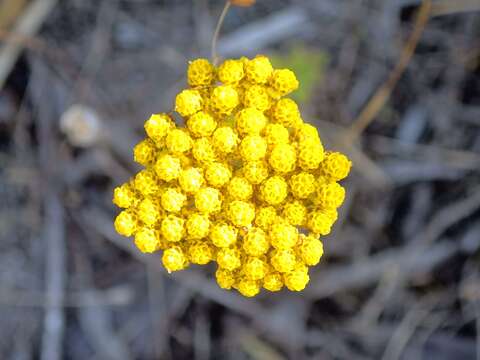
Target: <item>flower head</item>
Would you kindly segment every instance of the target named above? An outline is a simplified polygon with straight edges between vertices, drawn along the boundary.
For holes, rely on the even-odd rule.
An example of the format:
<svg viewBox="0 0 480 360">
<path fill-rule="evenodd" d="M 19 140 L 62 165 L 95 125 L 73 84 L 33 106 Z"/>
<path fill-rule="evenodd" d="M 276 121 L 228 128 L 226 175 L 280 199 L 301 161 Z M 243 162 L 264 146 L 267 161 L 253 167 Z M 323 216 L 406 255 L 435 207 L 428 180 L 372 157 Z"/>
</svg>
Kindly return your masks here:
<svg viewBox="0 0 480 360">
<path fill-rule="evenodd" d="M 246 297 L 256 296 L 262 289 L 275 292 L 285 287 L 292 291 L 302 291 L 310 280 L 308 270 L 319 263 L 323 254 L 323 245 L 319 237 L 329 234 L 338 216 L 337 209 L 344 202 L 346 191 L 338 182 L 347 176 L 351 167 L 350 159 L 338 152 L 325 151 L 317 129 L 303 120 L 298 106 L 293 100 L 283 97 L 298 88 L 299 84 L 294 73 L 288 69 L 274 69 L 268 57 L 260 55 L 252 59 L 227 59 L 217 68 L 206 59 L 195 59 L 188 64 L 187 77 L 189 88 L 180 91 L 175 99 L 174 110 L 183 118 L 185 126 L 177 126 L 167 113 L 152 114 L 144 124 L 146 137 L 133 148 L 134 160 L 144 167 L 131 179 L 113 190 L 113 203 L 123 209 L 114 220 L 115 230 L 121 235 L 134 237 L 134 243 L 142 253 L 163 251 L 162 264 L 168 272 L 183 270 L 191 264 L 205 265 L 213 261 L 218 266 L 214 277 L 222 289 L 234 289 Z M 244 0 L 235 3 L 252 3 Z"/>
</svg>

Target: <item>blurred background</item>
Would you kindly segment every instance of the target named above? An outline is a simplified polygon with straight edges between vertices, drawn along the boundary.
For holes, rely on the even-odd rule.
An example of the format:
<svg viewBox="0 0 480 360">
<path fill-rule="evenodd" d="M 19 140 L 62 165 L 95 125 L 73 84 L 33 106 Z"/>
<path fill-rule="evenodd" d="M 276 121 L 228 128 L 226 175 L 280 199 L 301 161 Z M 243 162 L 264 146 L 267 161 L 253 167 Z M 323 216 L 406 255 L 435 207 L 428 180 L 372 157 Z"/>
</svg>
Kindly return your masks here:
<svg viewBox="0 0 480 360">
<path fill-rule="evenodd" d="M 171 110 L 175 93 L 184 86 L 188 59 L 210 56 L 211 36 L 224 4 L 221 0 L 0 0 L 0 359 L 480 359 L 480 2 L 476 0 L 349 0 L 260 0 L 250 8 L 232 7 L 226 17 L 218 45 L 220 57 L 252 56 L 260 52 L 272 56 L 275 65 L 293 68 L 302 83 L 294 98 L 301 104 L 304 119 L 316 125 L 327 148 L 346 152 L 354 162 L 354 171 L 345 184 L 348 195 L 333 233 L 324 238 L 325 256 L 311 274 L 311 283 L 304 293 L 263 294 L 251 300 L 218 288 L 212 279 L 212 268 L 195 268 L 167 276 L 157 255 L 144 256 L 134 249 L 130 240 L 116 235 L 111 224 L 117 211 L 111 203 L 113 187 L 127 180 L 138 168 L 132 160 L 132 146 L 143 137 L 143 123 L 151 113 Z"/>
</svg>

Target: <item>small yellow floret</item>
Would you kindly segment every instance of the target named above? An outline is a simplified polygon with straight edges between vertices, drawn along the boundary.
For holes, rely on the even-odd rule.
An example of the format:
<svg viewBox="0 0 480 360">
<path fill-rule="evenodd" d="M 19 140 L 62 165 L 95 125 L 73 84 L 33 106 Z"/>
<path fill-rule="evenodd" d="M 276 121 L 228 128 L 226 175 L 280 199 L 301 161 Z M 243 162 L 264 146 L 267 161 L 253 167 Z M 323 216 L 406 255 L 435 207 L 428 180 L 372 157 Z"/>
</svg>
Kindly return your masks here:
<svg viewBox="0 0 480 360">
<path fill-rule="evenodd" d="M 188 119 L 187 124 L 189 130 L 195 137 L 210 136 L 213 132 L 217 126 L 215 119 L 209 114 L 200 110 L 199 112 L 193 115 Z"/>
<path fill-rule="evenodd" d="M 228 166 L 223 163 L 216 162 L 210 164 L 206 167 L 205 176 L 207 181 L 210 185 L 214 187 L 219 188 L 226 184 L 231 178 L 232 174 Z"/>
<path fill-rule="evenodd" d="M 212 242 L 215 246 L 223 248 L 224 247 L 228 247 L 234 244 L 237 240 L 237 230 L 233 227 L 225 223 L 218 223 L 211 227 L 210 238 Z"/>
<path fill-rule="evenodd" d="M 133 188 L 131 183 L 125 183 L 120 186 L 115 188 L 113 194 L 113 203 L 121 208 L 127 208 L 135 204 L 137 198 L 136 197 L 135 192 Z"/>
<path fill-rule="evenodd" d="M 265 56 L 258 56 L 253 59 L 246 62 L 245 67 L 246 76 L 249 81 L 253 83 L 262 84 L 266 83 L 270 78 L 273 71 L 273 67 L 271 64 L 269 59 Z"/>
<path fill-rule="evenodd" d="M 257 109 L 262 112 L 267 110 L 271 107 L 271 102 L 270 97 L 267 90 L 264 86 L 260 85 L 252 85 L 247 87 L 243 95 L 243 104 L 247 107 L 253 108 Z"/>
<path fill-rule="evenodd" d="M 182 91 L 176 96 L 175 103 L 175 110 L 182 116 L 186 117 L 190 116 L 194 114 L 202 109 L 203 101 L 202 97 L 199 91 L 191 89 L 187 89 Z"/>
<path fill-rule="evenodd" d="M 268 265 L 261 259 L 257 257 L 249 257 L 245 262 L 242 267 L 242 273 L 247 278 L 251 280 L 260 280 L 264 278 L 268 270 Z"/>
<path fill-rule="evenodd" d="M 294 175 L 290 178 L 289 182 L 291 191 L 294 196 L 299 199 L 305 199 L 309 197 L 315 190 L 315 178 L 312 174 L 305 172 L 301 172 Z"/>
<path fill-rule="evenodd" d="M 239 200 L 235 200 L 228 204 L 227 215 L 232 224 L 238 227 L 245 227 L 250 225 L 255 217 L 255 207 L 250 203 Z"/>
<path fill-rule="evenodd" d="M 157 175 L 160 179 L 168 182 L 177 179 L 180 174 L 182 168 L 180 159 L 174 155 L 165 154 L 160 156 L 160 157 L 157 161 L 154 166 L 155 171 Z"/>
<path fill-rule="evenodd" d="M 266 290 L 274 292 L 279 291 L 282 289 L 283 285 L 283 279 L 281 274 L 276 272 L 271 272 L 273 273 L 269 273 L 264 277 L 263 282 L 263 286 Z"/>
<path fill-rule="evenodd" d="M 164 218 L 161 224 L 161 233 L 164 238 L 168 241 L 172 242 L 176 242 L 181 241 L 185 234 L 185 230 L 184 226 L 185 220 L 181 217 L 174 215 L 169 215 Z"/>
<path fill-rule="evenodd" d="M 192 139 L 186 131 L 178 129 L 172 129 L 168 134 L 166 138 L 165 143 L 168 149 L 169 150 L 174 153 L 182 153 L 190 150 L 192 146 Z"/>
<path fill-rule="evenodd" d="M 207 59 L 199 58 L 189 63 L 187 72 L 188 84 L 193 87 L 210 85 L 215 79 L 215 68 Z"/>
<path fill-rule="evenodd" d="M 308 274 L 309 273 L 304 271 L 296 269 L 284 275 L 284 278 L 285 284 L 290 291 L 300 291 L 304 290 L 310 279 Z"/>
<path fill-rule="evenodd" d="M 320 210 L 316 210 L 311 213 L 308 220 L 308 227 L 313 233 L 322 235 L 326 235 L 330 233 L 334 220 L 329 214 L 325 212 Z"/>
<path fill-rule="evenodd" d="M 297 244 L 299 236 L 297 228 L 295 226 L 291 225 L 285 221 L 279 221 L 272 224 L 269 233 L 271 241 L 272 246 L 277 249 L 288 249 L 293 247 Z"/>
<path fill-rule="evenodd" d="M 194 141 L 192 150 L 192 154 L 195 160 L 201 163 L 208 163 L 216 160 L 216 156 L 215 151 L 209 138 L 201 138 Z"/>
<path fill-rule="evenodd" d="M 230 153 L 235 150 L 238 144 L 239 140 L 237 135 L 232 128 L 228 127 L 221 127 L 216 129 L 212 137 L 212 144 L 216 150 L 222 153 Z"/>
<path fill-rule="evenodd" d="M 237 130 L 242 134 L 247 135 L 252 135 L 259 134 L 267 124 L 267 119 L 264 114 L 260 111 L 254 108 L 249 108 L 247 107 L 237 113 L 235 117 L 235 121 Z"/>
<path fill-rule="evenodd" d="M 284 201 L 287 196 L 288 192 L 288 187 L 286 182 L 284 178 L 280 176 L 272 176 L 263 182 L 260 189 L 261 195 L 263 200 L 268 204 L 273 205 L 277 205 Z"/>
<path fill-rule="evenodd" d="M 149 139 L 145 139 L 137 144 L 134 148 L 134 161 L 146 167 L 152 164 L 155 160 L 157 149 L 153 141 Z"/>
<path fill-rule="evenodd" d="M 173 247 L 165 250 L 162 257 L 162 262 L 167 271 L 170 273 L 174 271 L 178 271 L 183 269 L 187 267 L 188 261 L 186 256 L 182 249 L 178 245 Z"/>
<path fill-rule="evenodd" d="M 286 220 L 292 225 L 296 226 L 300 226 L 304 225 L 306 220 L 307 214 L 307 209 L 301 201 L 295 200 L 296 201 L 289 202 L 284 206 L 283 211 L 283 215 Z"/>
<path fill-rule="evenodd" d="M 163 193 L 161 197 L 161 204 L 163 208 L 167 211 L 172 212 L 179 212 L 186 203 L 187 197 L 177 188 L 167 188 Z"/>
<path fill-rule="evenodd" d="M 146 227 L 142 227 L 137 231 L 135 235 L 134 242 L 137 247 L 141 252 L 146 253 L 152 253 L 159 249 L 159 245 L 160 241 L 159 242 L 160 235 L 158 231 L 154 229 Z"/>
<path fill-rule="evenodd" d="M 283 273 L 291 271 L 294 267 L 296 263 L 296 259 L 294 251 L 290 249 L 284 250 L 276 250 L 272 253 L 271 260 L 271 264 L 277 272 Z"/>
<path fill-rule="evenodd" d="M 297 129 L 296 127 L 294 134 L 297 141 L 307 143 L 321 143 L 317 128 L 310 124 L 304 123 L 302 123 Z"/>
<path fill-rule="evenodd" d="M 232 272 L 231 271 L 220 268 L 218 268 L 215 274 L 218 285 L 223 289 L 227 289 L 227 290 L 231 289 L 235 282 L 235 278 Z"/>
<path fill-rule="evenodd" d="M 243 250 L 248 254 L 252 256 L 260 256 L 265 254 L 268 250 L 270 246 L 265 232 L 260 228 L 255 227 L 248 230 L 247 234 L 243 237 Z"/>
<path fill-rule="evenodd" d="M 222 202 L 220 193 L 216 188 L 207 187 L 199 190 L 195 195 L 195 206 L 197 210 L 203 213 L 210 213 L 220 211 Z"/>
<path fill-rule="evenodd" d="M 269 230 L 271 225 L 275 222 L 277 217 L 277 213 L 275 208 L 271 206 L 268 206 L 264 207 L 257 207 L 257 209 L 255 221 L 255 225 L 256 225 L 262 229 L 262 230 L 267 231 Z"/>
<path fill-rule="evenodd" d="M 270 123 L 265 127 L 264 132 L 264 137 L 269 145 L 286 144 L 289 142 L 289 132 L 287 128 L 280 124 Z"/>
<path fill-rule="evenodd" d="M 145 169 L 136 174 L 134 181 L 134 186 L 135 190 L 142 194 L 142 195 L 147 196 L 155 194 L 160 190 L 160 186 L 154 172 L 149 169 Z"/>
<path fill-rule="evenodd" d="M 187 232 L 190 238 L 195 239 L 200 239 L 205 237 L 209 234 L 210 228 L 210 221 L 207 215 L 197 213 L 193 213 L 189 215 L 186 225 Z"/>
<path fill-rule="evenodd" d="M 297 104 L 292 99 L 284 98 L 277 101 L 274 106 L 272 106 L 271 110 L 272 117 L 274 121 L 286 127 L 292 127 L 296 123 L 302 121 L 299 109 Z"/>
<path fill-rule="evenodd" d="M 190 194 L 194 194 L 202 187 L 205 182 L 203 175 L 200 169 L 192 167 L 187 169 L 182 170 L 178 178 L 178 182 L 183 191 Z"/>
<path fill-rule="evenodd" d="M 254 161 L 259 160 L 265 157 L 267 149 L 267 144 L 264 138 L 258 135 L 247 135 L 242 141 L 240 145 L 240 154 L 245 161 Z"/>
<path fill-rule="evenodd" d="M 213 258 L 213 250 L 211 246 L 207 242 L 203 241 L 196 241 L 189 246 L 188 251 L 188 255 L 191 262 L 195 264 L 204 265 L 210 262 Z"/>
<path fill-rule="evenodd" d="M 240 251 L 234 248 L 222 248 L 218 251 L 216 259 L 218 264 L 220 268 L 231 271 L 235 270 L 241 266 L 241 256 Z"/>
<path fill-rule="evenodd" d="M 269 172 L 268 171 L 268 167 L 266 163 L 262 161 L 251 161 L 244 164 L 243 169 L 243 173 L 245 177 L 250 183 L 255 185 L 259 184 L 265 180 L 268 176 Z"/>
<path fill-rule="evenodd" d="M 328 152 L 325 154 L 325 158 L 321 164 L 321 169 L 323 174 L 330 177 L 332 180 L 337 181 L 341 180 L 348 176 L 351 166 L 351 161 L 344 155 L 338 152 Z"/>
<path fill-rule="evenodd" d="M 218 70 L 218 76 L 220 81 L 225 84 L 236 84 L 241 81 L 244 76 L 244 66 L 242 61 L 238 60 L 227 60 L 222 64 L 221 64 Z"/>
<path fill-rule="evenodd" d="M 227 187 L 227 191 L 229 195 L 232 199 L 239 200 L 248 200 L 252 195 L 253 191 L 253 187 L 247 179 L 243 177 L 235 176 L 230 181 Z"/>
<path fill-rule="evenodd" d="M 121 235 L 125 236 L 129 236 L 133 235 L 137 228 L 137 217 L 132 211 L 128 210 L 123 210 L 125 211 L 120 212 L 115 219 L 114 224 L 115 230 Z"/>
<path fill-rule="evenodd" d="M 292 70 L 286 69 L 280 69 L 278 70 L 274 70 L 270 81 L 270 85 L 280 96 L 284 96 L 297 89 L 299 85 L 299 83 L 295 75 Z"/>
<path fill-rule="evenodd" d="M 239 99 L 238 94 L 234 87 L 229 85 L 221 85 L 214 88 L 211 95 L 209 104 L 212 110 L 219 114 L 225 115 L 229 115 L 232 111 L 239 103 Z"/>
<path fill-rule="evenodd" d="M 169 130 L 175 127 L 175 126 L 170 116 L 164 113 L 159 114 L 152 114 L 149 119 L 145 122 L 144 127 L 148 137 L 158 144 L 163 144 L 163 141 Z"/>
<path fill-rule="evenodd" d="M 163 215 L 162 210 L 157 200 L 151 197 L 146 197 L 138 204 L 137 209 L 137 215 L 141 222 L 149 226 L 153 225 L 159 221 Z"/>
<path fill-rule="evenodd" d="M 296 158 L 297 158 L 295 149 L 292 145 L 288 144 L 279 144 L 274 146 L 270 154 L 269 163 L 274 170 L 279 173 L 286 173 L 290 172 L 294 170 L 296 165 Z"/>
<path fill-rule="evenodd" d="M 339 184 L 335 182 L 330 182 L 328 183 L 323 183 L 319 184 L 316 190 L 315 203 L 319 206 L 323 208 L 331 208 L 335 209 L 339 207 L 343 202 L 345 198 L 345 189 Z"/>
<path fill-rule="evenodd" d="M 298 145 L 298 161 L 301 168 L 305 170 L 313 170 L 317 169 L 324 158 L 324 152 L 323 145 L 319 142 L 313 142 L 308 140 L 306 141 L 300 141 Z"/>
<path fill-rule="evenodd" d="M 314 266 L 318 264 L 323 254 L 323 245 L 321 241 L 317 238 L 313 236 L 307 236 L 301 233 L 300 237 L 301 243 L 299 248 L 299 252 L 303 262 L 309 266 Z"/>
<path fill-rule="evenodd" d="M 246 279 L 241 279 L 236 286 L 236 288 L 243 296 L 248 297 L 252 297 L 256 295 L 260 292 L 260 285 L 258 281 L 248 279 L 244 278 Z"/>
</svg>

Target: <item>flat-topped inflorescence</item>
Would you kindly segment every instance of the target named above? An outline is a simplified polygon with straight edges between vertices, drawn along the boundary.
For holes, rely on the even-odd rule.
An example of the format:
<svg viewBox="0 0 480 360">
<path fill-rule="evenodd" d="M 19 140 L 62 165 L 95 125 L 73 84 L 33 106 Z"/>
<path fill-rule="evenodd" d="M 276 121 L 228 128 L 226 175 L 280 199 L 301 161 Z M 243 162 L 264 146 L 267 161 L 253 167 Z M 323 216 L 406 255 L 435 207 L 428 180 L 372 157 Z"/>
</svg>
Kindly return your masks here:
<svg viewBox="0 0 480 360">
<path fill-rule="evenodd" d="M 212 261 L 217 263 L 216 280 L 221 288 L 237 290 L 246 297 L 256 296 L 262 288 L 274 292 L 285 287 L 292 291 L 302 291 L 309 281 L 308 268 L 317 265 L 323 255 L 323 245 L 319 237 L 329 234 L 337 216 L 337 208 L 344 202 L 345 190 L 338 182 L 348 176 L 352 164 L 345 155 L 337 152 L 325 151 L 316 127 L 303 122 L 297 103 L 285 96 L 298 88 L 299 84 L 294 73 L 288 69 L 274 69 L 267 57 L 259 55 L 252 59 L 228 59 L 216 68 L 206 59 L 197 59 L 189 63 L 187 72 L 189 88 L 181 91 L 176 97 L 174 110 L 185 119 L 185 127 L 176 126 L 172 117 L 166 113 L 154 114 L 145 123 L 146 138 L 134 147 L 134 160 L 145 167 L 128 182 L 114 189 L 113 203 L 123 209 L 115 219 L 115 229 L 121 235 L 132 236 L 139 250 L 146 253 L 163 251 L 162 262 L 168 272 L 183 270 L 191 264 L 204 265 Z"/>
</svg>

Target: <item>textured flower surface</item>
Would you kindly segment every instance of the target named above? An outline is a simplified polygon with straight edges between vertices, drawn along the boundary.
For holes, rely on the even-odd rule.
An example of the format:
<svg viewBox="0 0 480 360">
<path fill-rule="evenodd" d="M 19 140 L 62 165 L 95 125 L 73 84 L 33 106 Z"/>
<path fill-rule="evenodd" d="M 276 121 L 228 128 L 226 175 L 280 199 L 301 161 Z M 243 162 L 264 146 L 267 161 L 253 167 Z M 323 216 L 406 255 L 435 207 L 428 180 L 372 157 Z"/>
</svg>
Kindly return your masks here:
<svg viewBox="0 0 480 360">
<path fill-rule="evenodd" d="M 128 181 L 114 190 L 113 203 L 123 209 L 114 221 L 115 231 L 124 236 L 133 236 L 135 244 L 142 253 L 162 252 L 162 262 L 168 272 L 183 270 L 191 264 L 205 265 L 213 260 L 217 265 L 216 280 L 222 289 L 235 289 L 247 297 L 255 296 L 263 289 L 273 292 L 286 288 L 292 291 L 302 291 L 309 282 L 309 268 L 318 264 L 323 254 L 323 245 L 319 237 L 329 234 L 337 216 L 337 208 L 344 202 L 345 190 L 338 182 L 347 177 L 351 166 L 350 160 L 340 152 L 325 151 L 316 128 L 302 120 L 297 104 L 285 96 L 297 89 L 299 85 L 294 73 L 287 69 L 274 69 L 266 56 L 259 55 L 252 59 L 228 59 L 216 69 L 206 58 L 191 61 L 187 70 L 189 88 L 181 91 L 176 98 L 174 109 L 185 121 L 186 127 L 176 126 L 172 117 L 165 113 L 152 115 L 145 123 L 146 138 L 133 149 L 134 159 L 145 168 Z"/>
</svg>

